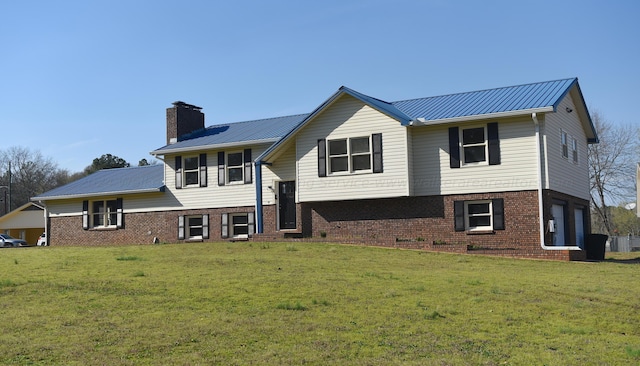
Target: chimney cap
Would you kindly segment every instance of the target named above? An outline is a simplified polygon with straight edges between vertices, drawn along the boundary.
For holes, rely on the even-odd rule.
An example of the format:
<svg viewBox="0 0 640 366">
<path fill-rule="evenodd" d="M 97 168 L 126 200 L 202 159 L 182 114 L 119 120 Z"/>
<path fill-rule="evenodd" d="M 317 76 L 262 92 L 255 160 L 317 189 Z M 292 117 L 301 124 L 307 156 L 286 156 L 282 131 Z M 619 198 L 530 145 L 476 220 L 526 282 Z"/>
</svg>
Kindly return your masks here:
<svg viewBox="0 0 640 366">
<path fill-rule="evenodd" d="M 190 109 L 199 110 L 203 109 L 202 108 L 191 104 L 186 103 L 182 101 L 176 101 L 172 103 L 175 107 L 182 107 Z"/>
</svg>

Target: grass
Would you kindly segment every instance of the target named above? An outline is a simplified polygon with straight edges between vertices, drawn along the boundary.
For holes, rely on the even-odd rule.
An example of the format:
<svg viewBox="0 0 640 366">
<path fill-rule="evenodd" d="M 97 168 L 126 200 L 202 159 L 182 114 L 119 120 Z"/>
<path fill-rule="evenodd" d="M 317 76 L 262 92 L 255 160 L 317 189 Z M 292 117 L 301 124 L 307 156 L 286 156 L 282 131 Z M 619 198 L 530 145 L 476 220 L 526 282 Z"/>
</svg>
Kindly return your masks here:
<svg viewBox="0 0 640 366">
<path fill-rule="evenodd" d="M 125 365 L 272 364 L 427 365 L 640 364 L 640 266 L 637 253 L 611 257 L 599 263 L 533 261 L 363 247 L 305 243 L 271 243 L 267 245 L 247 242 L 88 248 L 41 247 L 1 251 L 0 266 L 0 365 Z"/>
</svg>

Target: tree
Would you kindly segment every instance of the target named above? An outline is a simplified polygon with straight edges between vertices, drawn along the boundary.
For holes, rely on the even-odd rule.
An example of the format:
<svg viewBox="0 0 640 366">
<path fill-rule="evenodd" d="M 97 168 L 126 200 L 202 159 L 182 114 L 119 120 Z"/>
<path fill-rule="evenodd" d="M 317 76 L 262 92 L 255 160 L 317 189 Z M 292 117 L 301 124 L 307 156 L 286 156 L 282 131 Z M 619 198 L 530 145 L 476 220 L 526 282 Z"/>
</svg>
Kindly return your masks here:
<svg viewBox="0 0 640 366">
<path fill-rule="evenodd" d="M 67 171 L 59 169 L 56 163 L 49 158 L 44 157 L 39 151 L 33 151 L 27 148 L 21 147 L 11 147 L 6 150 L 0 152 L 0 186 L 11 187 L 11 191 L 10 204 L 5 213 L 5 204 L 0 205 L 0 211 L 3 214 L 12 210 L 28 202 L 30 198 L 61 185 L 69 182 L 69 175 Z M 0 195 L 4 201 L 4 191 Z M 8 187 L 1 190 L 6 190 L 8 195 Z"/>
<path fill-rule="evenodd" d="M 153 160 L 150 162 L 145 158 L 144 158 L 139 161 L 138 166 L 143 166 L 154 165 L 158 164 L 158 162 L 157 160 Z"/>
<path fill-rule="evenodd" d="M 131 165 L 123 159 L 114 155 L 108 154 L 103 154 L 101 157 L 93 159 L 92 164 L 88 166 L 84 169 L 84 173 L 87 175 L 91 174 L 99 170 L 106 169 L 128 167 Z"/>
<path fill-rule="evenodd" d="M 599 138 L 599 143 L 589 145 L 588 156 L 591 188 L 590 188 L 592 208 L 604 230 L 610 236 L 615 235 L 610 206 L 614 206 L 619 203 L 628 202 L 634 199 L 635 179 L 635 163 L 637 159 L 638 145 L 638 128 L 632 126 L 614 125 L 604 119 L 600 113 L 596 112 L 591 115 Z"/>
</svg>

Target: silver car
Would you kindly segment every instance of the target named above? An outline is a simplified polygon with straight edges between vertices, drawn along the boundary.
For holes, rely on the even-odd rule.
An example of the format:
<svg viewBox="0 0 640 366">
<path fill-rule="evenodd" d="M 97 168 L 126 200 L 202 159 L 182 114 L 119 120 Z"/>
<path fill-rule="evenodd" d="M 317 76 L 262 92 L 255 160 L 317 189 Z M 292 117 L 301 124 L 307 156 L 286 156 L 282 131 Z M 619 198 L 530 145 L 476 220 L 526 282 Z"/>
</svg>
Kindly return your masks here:
<svg viewBox="0 0 640 366">
<path fill-rule="evenodd" d="M 14 238 L 7 234 L 0 234 L 0 248 L 9 247 L 24 247 L 29 245 L 23 240 Z"/>
</svg>

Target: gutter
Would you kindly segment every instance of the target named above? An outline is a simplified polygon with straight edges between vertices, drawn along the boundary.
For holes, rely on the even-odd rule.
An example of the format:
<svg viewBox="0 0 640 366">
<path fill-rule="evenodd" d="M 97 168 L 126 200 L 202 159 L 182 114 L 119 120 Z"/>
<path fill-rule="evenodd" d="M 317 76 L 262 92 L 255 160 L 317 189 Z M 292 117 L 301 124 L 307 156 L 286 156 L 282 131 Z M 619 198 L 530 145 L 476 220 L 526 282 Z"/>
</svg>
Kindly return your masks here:
<svg viewBox="0 0 640 366">
<path fill-rule="evenodd" d="M 150 152 L 151 155 L 157 158 L 157 156 L 162 155 L 177 153 L 200 151 L 204 149 L 209 150 L 221 149 L 251 145 L 268 144 L 266 143 L 272 144 L 280 140 L 280 138 L 271 138 L 267 139 L 249 140 L 244 141 L 240 141 L 216 144 L 209 144 L 193 146 L 182 147 L 172 148 L 161 148 Z"/>
<path fill-rule="evenodd" d="M 536 108 L 524 110 L 518 110 L 503 112 L 492 113 L 468 116 L 463 116 L 430 120 L 423 118 L 417 118 L 410 121 L 408 125 L 429 125 L 427 126 L 445 124 L 487 119 L 512 117 L 521 116 L 529 114 L 534 115 L 538 113 L 556 112 L 553 106 L 548 107 Z"/>
<path fill-rule="evenodd" d="M 165 192 L 165 186 L 163 186 L 156 188 L 121 191 L 97 192 L 81 194 L 69 195 L 47 196 L 38 196 L 30 198 L 33 201 L 47 201 L 64 199 L 85 198 L 100 196 L 104 196 L 123 195 L 141 193 L 148 193 Z"/>
</svg>

